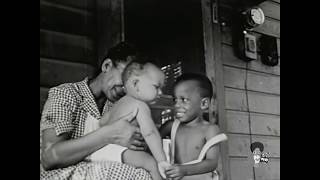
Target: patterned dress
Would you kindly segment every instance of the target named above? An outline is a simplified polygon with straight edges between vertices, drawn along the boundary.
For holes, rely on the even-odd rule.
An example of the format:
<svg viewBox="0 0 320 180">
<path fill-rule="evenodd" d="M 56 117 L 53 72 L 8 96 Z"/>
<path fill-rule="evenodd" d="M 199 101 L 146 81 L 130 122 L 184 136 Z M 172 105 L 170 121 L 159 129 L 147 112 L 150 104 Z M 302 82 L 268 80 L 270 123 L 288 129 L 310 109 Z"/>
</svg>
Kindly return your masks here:
<svg viewBox="0 0 320 180">
<path fill-rule="evenodd" d="M 88 78 L 83 79 L 85 80 L 75 83 L 67 83 L 50 89 L 49 92 L 48 99 L 45 104 L 43 110 L 40 123 L 40 137 L 43 130 L 50 128 L 54 128 L 56 132 L 56 136 L 66 132 L 71 133 L 71 138 L 75 139 L 84 135 L 85 123 L 88 113 L 92 116 L 99 120 L 101 116 L 92 94 L 88 86 Z M 40 163 L 40 179 L 69 180 L 103 180 L 152 180 L 150 174 L 143 169 L 124 164 L 117 162 L 92 162 L 84 160 L 78 164 L 63 168 L 47 171 L 44 170 Z M 112 105 L 112 102 L 107 101 L 104 107 L 102 114 L 110 109 Z"/>
</svg>

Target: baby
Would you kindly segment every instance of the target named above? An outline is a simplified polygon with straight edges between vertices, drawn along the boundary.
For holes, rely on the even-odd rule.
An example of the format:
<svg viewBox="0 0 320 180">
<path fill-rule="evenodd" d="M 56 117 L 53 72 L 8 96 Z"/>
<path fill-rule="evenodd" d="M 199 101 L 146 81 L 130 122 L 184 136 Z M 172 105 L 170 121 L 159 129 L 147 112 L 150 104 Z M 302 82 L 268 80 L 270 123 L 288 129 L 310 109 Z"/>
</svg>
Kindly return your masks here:
<svg viewBox="0 0 320 180">
<path fill-rule="evenodd" d="M 140 127 L 141 133 L 145 140 L 154 157 L 154 158 L 149 154 L 143 151 L 136 151 L 114 144 L 107 145 L 91 155 L 91 160 L 96 161 L 104 160 L 119 161 L 126 164 L 132 165 L 136 167 L 143 168 L 150 172 L 153 180 L 160 180 L 165 177 L 165 171 L 170 165 L 167 161 L 162 148 L 162 141 L 158 129 L 157 129 L 151 116 L 151 112 L 148 104 L 154 103 L 161 93 L 161 88 L 164 84 L 165 76 L 163 72 L 158 67 L 151 63 L 141 64 L 132 61 L 125 69 L 122 75 L 122 78 L 126 95 L 116 102 L 111 110 L 100 120 L 99 125 L 102 126 L 113 122 L 130 113 L 134 112 L 136 118 L 131 123 L 136 124 Z"/>
</svg>

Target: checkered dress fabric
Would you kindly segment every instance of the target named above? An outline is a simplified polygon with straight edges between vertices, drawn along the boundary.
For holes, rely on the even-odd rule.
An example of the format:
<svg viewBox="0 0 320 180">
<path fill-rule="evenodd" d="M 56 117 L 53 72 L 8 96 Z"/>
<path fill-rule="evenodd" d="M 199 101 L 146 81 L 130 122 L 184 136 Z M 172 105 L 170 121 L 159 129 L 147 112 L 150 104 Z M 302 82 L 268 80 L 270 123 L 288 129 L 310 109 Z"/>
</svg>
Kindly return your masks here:
<svg viewBox="0 0 320 180">
<path fill-rule="evenodd" d="M 45 104 L 43 110 L 40 123 L 40 137 L 42 131 L 49 128 L 55 128 L 56 134 L 59 135 L 66 132 L 71 133 L 71 138 L 75 139 L 83 136 L 85 127 L 85 122 L 88 112 L 94 117 L 99 120 L 101 116 L 92 94 L 88 86 L 88 78 L 85 78 L 83 81 L 75 83 L 68 83 L 49 89 L 48 99 Z M 124 164 L 117 162 L 90 162 L 84 161 L 74 165 L 64 168 L 47 171 L 44 170 L 40 164 L 40 179 L 69 180 L 89 180 L 93 179 L 102 180 L 151 180 L 151 176 L 143 169 Z M 111 102 L 107 101 L 102 112 L 108 112 L 112 106 Z"/>
</svg>

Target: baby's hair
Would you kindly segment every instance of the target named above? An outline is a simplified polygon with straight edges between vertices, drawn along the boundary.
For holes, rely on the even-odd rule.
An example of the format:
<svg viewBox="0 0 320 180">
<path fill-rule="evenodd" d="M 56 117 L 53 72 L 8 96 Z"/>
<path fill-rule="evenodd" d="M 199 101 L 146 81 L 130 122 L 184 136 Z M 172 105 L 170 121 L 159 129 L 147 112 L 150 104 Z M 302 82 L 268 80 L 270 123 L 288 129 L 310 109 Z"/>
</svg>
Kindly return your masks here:
<svg viewBox="0 0 320 180">
<path fill-rule="evenodd" d="M 260 142 L 255 142 L 251 144 L 250 147 L 252 153 L 256 148 L 259 148 L 262 153 L 264 149 L 264 145 Z"/>
<path fill-rule="evenodd" d="M 200 74 L 192 73 L 185 73 L 183 74 L 177 78 L 177 79 L 174 86 L 176 87 L 178 84 L 184 81 L 192 80 L 197 82 L 198 83 L 198 87 L 201 89 L 200 92 L 200 96 L 203 97 L 208 97 L 211 99 L 214 95 L 213 91 L 212 84 L 208 77 L 204 75 Z"/>
<path fill-rule="evenodd" d="M 135 61 L 133 61 L 129 63 L 124 70 L 122 74 L 122 80 L 124 84 L 126 83 L 130 76 L 135 75 L 139 75 L 143 72 L 144 66 L 144 64 L 143 63 L 139 63 Z"/>
</svg>

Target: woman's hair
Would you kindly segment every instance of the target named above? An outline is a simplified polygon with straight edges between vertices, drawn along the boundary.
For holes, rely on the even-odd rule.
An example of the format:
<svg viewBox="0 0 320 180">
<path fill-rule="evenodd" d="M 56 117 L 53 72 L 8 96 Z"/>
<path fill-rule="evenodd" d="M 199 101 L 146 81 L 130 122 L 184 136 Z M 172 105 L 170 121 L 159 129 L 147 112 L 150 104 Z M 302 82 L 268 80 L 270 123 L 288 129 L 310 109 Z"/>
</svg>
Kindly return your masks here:
<svg viewBox="0 0 320 180">
<path fill-rule="evenodd" d="M 97 76 L 100 72 L 101 74 L 101 67 L 105 59 L 111 59 L 113 66 L 117 67 L 120 62 L 126 62 L 128 61 L 128 57 L 133 57 L 137 56 L 137 51 L 135 47 L 127 42 L 121 42 L 119 43 L 113 47 L 110 48 L 107 53 L 103 58 L 99 60 L 97 70 L 96 68 L 95 76 Z"/>
</svg>

